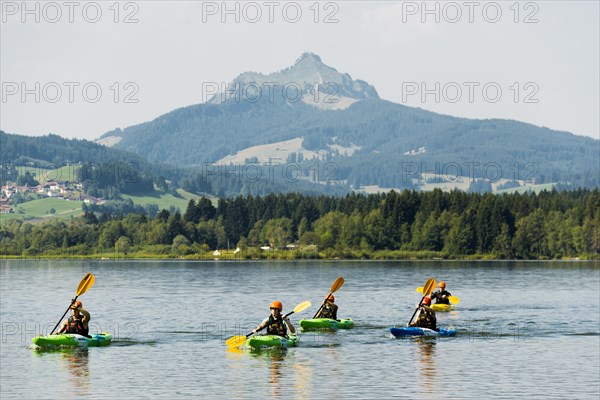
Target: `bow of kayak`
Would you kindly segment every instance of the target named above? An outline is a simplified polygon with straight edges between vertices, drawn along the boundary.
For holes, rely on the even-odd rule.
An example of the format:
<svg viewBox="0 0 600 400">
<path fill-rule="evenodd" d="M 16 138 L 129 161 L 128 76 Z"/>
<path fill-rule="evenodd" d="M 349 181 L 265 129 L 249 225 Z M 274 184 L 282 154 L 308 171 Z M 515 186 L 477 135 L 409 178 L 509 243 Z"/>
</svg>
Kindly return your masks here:
<svg viewBox="0 0 600 400">
<path fill-rule="evenodd" d="M 454 309 L 454 305 L 449 304 L 445 304 L 437 303 L 431 305 L 430 308 L 437 312 L 446 312 L 453 311 Z"/>
<path fill-rule="evenodd" d="M 100 346 L 104 346 L 110 344 L 112 340 L 112 334 L 105 332 L 98 334 L 92 334 L 90 338 L 77 334 L 60 334 L 41 336 L 34 337 L 32 340 L 33 344 L 40 347 L 55 347 L 64 346 L 77 347 Z"/>
<path fill-rule="evenodd" d="M 304 319 L 299 322 L 299 324 L 303 331 L 316 330 L 324 329 L 326 330 L 349 329 L 354 328 L 354 322 L 351 318 L 339 320 L 336 320 L 328 318 L 318 318 L 316 319 Z"/>
<path fill-rule="evenodd" d="M 450 336 L 454 336 L 458 332 L 454 329 L 439 328 L 439 330 L 432 330 L 427 328 L 411 327 L 391 327 L 390 330 L 391 334 L 396 337 L 415 336 L 433 336 L 435 337 L 440 336 L 445 337 Z"/>
<path fill-rule="evenodd" d="M 285 337 L 280 336 L 276 335 L 257 335 L 249 338 L 246 342 L 246 346 L 254 349 L 275 348 L 279 347 L 280 348 L 294 347 L 298 345 L 299 339 L 299 335 L 289 335 Z"/>
</svg>

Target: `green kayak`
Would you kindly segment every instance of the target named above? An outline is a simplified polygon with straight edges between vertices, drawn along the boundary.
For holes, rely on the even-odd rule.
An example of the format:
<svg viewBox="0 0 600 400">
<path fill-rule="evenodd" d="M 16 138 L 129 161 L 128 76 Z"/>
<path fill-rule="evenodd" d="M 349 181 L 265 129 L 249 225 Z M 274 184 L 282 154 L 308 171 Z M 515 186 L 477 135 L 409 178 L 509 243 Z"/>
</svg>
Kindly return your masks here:
<svg viewBox="0 0 600 400">
<path fill-rule="evenodd" d="M 330 330 L 345 329 L 349 329 L 354 327 L 354 322 L 351 318 L 347 319 L 337 320 L 326 318 L 319 318 L 317 319 L 304 319 L 299 322 L 300 327 L 305 331 L 310 330 L 314 330 L 325 329 Z"/>
<path fill-rule="evenodd" d="M 246 342 L 246 346 L 254 349 L 258 349 L 278 347 L 296 347 L 299 340 L 299 338 L 297 335 L 294 334 L 284 337 L 276 335 L 259 335 L 250 337 Z"/>
<path fill-rule="evenodd" d="M 58 334 L 34 337 L 32 340 L 34 345 L 41 347 L 75 346 L 79 347 L 98 346 L 104 346 L 110 344 L 112 340 L 112 334 L 105 332 L 98 334 L 92 334 L 90 338 L 77 334 Z"/>
</svg>

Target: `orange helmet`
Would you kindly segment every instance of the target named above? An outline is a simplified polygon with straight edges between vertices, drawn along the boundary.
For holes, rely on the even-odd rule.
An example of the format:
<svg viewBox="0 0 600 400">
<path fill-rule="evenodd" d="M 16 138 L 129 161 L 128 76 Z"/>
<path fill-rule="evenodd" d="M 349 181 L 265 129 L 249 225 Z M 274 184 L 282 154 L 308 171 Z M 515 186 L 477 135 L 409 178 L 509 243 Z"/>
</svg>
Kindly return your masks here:
<svg viewBox="0 0 600 400">
<path fill-rule="evenodd" d="M 439 283 L 439 287 L 441 288 L 445 288 L 446 287 L 446 283 L 444 281 L 440 281 Z"/>
<path fill-rule="evenodd" d="M 429 297 L 425 297 L 423 300 L 423 304 L 427 305 L 425 306 L 430 306 L 431 304 L 431 299 Z"/>
<path fill-rule="evenodd" d="M 275 301 L 271 303 L 270 308 L 271 309 L 280 309 L 278 310 L 282 311 L 282 303 L 279 301 Z"/>
<path fill-rule="evenodd" d="M 72 303 L 70 307 L 71 309 L 75 309 L 83 307 L 82 306 L 82 305 L 81 301 L 77 301 L 73 303 Z"/>
<path fill-rule="evenodd" d="M 328 300 L 332 302 L 336 301 L 335 300 L 335 298 L 333 294 L 329 294 L 326 298 L 326 300 Z"/>
</svg>

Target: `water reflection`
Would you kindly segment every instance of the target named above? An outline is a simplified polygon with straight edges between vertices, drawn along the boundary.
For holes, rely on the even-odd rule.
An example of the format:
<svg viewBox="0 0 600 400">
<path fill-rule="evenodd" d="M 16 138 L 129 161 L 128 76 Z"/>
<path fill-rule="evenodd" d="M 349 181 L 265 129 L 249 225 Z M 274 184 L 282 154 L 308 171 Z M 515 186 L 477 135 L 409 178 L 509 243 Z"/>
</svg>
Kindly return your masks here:
<svg viewBox="0 0 600 400">
<path fill-rule="evenodd" d="M 269 352 L 270 366 L 270 374 L 271 392 L 273 397 L 281 397 L 281 382 L 283 362 L 287 354 L 287 350 L 283 349 L 284 350 L 277 350 Z"/>
<path fill-rule="evenodd" d="M 296 380 L 294 391 L 296 398 L 301 399 L 306 399 L 313 398 L 312 393 L 312 389 L 314 384 L 312 378 L 312 369 L 309 360 L 303 359 L 305 360 L 294 360 L 293 367 Z"/>
<path fill-rule="evenodd" d="M 266 368 L 264 370 L 267 374 L 264 381 L 267 385 L 270 397 L 275 398 L 288 397 L 292 392 L 295 398 L 304 399 L 312 397 L 312 370 L 309 362 L 297 359 L 296 350 L 292 350 L 275 348 L 266 350 L 232 349 L 227 349 L 227 357 L 231 359 L 236 359 L 240 361 L 244 358 L 255 361 Z M 242 364 L 235 363 L 230 366 L 235 370 L 239 367 L 239 372 L 243 374 L 246 367 Z M 243 393 L 243 388 L 235 388 L 234 393 Z"/>
<path fill-rule="evenodd" d="M 436 340 L 432 340 L 427 338 L 418 338 L 414 340 L 415 346 L 415 356 L 418 370 L 420 371 L 421 381 L 421 386 L 426 393 L 431 393 L 435 392 L 436 375 L 437 365 L 435 356 L 436 348 Z"/>
<path fill-rule="evenodd" d="M 284 362 L 288 354 L 288 349 L 270 349 L 265 351 L 258 351 L 254 350 L 248 352 L 252 357 L 258 359 L 263 360 L 268 364 L 269 370 L 269 380 L 271 392 L 271 397 L 277 398 L 282 396 L 282 385 L 281 380 L 286 367 Z"/>
<path fill-rule="evenodd" d="M 91 390 L 89 364 L 89 356 L 87 348 L 60 348 L 56 349 L 36 349 L 35 354 L 44 357 L 52 356 L 59 359 L 62 367 L 68 371 L 68 381 L 71 385 L 70 391 L 77 397 L 87 396 L 91 394 Z"/>
<path fill-rule="evenodd" d="M 237 347 L 228 347 L 226 351 L 227 353 L 227 357 L 230 358 L 240 358 L 244 353 L 245 352 L 241 349 Z"/>
</svg>

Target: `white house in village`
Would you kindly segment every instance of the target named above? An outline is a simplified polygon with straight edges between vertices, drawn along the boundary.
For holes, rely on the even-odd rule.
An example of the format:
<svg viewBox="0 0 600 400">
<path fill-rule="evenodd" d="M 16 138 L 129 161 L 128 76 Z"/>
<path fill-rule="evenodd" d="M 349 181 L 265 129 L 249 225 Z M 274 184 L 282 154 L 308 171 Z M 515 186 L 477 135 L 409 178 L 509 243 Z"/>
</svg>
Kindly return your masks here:
<svg viewBox="0 0 600 400">
<path fill-rule="evenodd" d="M 14 194 L 19 193 L 26 193 L 30 191 L 30 188 L 27 186 L 22 186 L 6 185 L 1 187 L 1 194 L 8 199 L 10 199 Z"/>
<path fill-rule="evenodd" d="M 5 214 L 14 213 L 14 209 L 10 206 L 7 204 L 0 204 L 0 214 Z"/>
<path fill-rule="evenodd" d="M 34 193 L 43 196 L 58 198 L 75 201 L 83 201 L 88 204 L 96 204 L 101 205 L 105 203 L 104 199 L 82 194 L 83 186 L 81 183 L 77 183 L 59 180 L 52 180 L 34 187 L 23 186 L 7 185 L 0 187 L 0 213 L 13 213 L 14 211 L 8 204 L 12 196 L 18 193 Z"/>
</svg>

